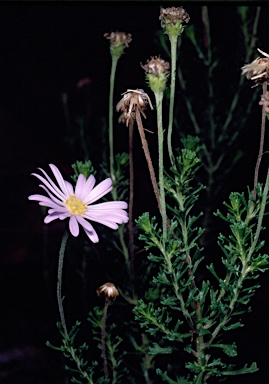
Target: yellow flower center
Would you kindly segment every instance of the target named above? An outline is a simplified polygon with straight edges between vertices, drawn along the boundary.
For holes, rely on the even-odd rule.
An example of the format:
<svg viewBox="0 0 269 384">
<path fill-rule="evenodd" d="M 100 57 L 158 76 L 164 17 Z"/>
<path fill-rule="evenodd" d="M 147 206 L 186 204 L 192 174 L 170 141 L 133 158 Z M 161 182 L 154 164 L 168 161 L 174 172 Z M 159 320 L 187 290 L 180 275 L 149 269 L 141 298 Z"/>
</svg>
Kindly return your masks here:
<svg viewBox="0 0 269 384">
<path fill-rule="evenodd" d="M 83 216 L 87 208 L 87 204 L 84 203 L 81 199 L 77 198 L 73 195 L 69 195 L 71 196 L 65 201 L 65 205 L 69 212 L 73 215 L 78 215 Z"/>
</svg>

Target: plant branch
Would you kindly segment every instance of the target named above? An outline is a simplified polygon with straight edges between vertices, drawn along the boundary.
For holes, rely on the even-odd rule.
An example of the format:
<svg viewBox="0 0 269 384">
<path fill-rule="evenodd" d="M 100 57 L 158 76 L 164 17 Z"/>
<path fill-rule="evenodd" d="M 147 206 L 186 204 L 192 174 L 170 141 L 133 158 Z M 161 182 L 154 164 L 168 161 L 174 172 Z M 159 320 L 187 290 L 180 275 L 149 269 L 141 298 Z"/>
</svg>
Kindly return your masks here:
<svg viewBox="0 0 269 384">
<path fill-rule="evenodd" d="M 141 140 L 142 144 L 142 148 L 143 148 L 147 163 L 154 192 L 157 200 L 158 206 L 158 207 L 161 214 L 162 210 L 160 200 L 160 195 L 158 187 L 154 170 L 149 150 L 143 127 L 140 111 L 136 107 L 136 120 Z"/>
<path fill-rule="evenodd" d="M 63 236 L 59 253 L 58 270 L 57 291 L 57 299 L 61 322 L 64 332 L 65 337 L 68 338 L 68 334 L 65 319 L 63 307 L 62 296 L 61 290 L 62 288 L 62 278 L 63 264 L 65 251 L 67 242 L 69 235 L 67 231 L 66 231 Z"/>
<path fill-rule="evenodd" d="M 256 164 L 254 176 L 254 186 L 253 195 L 255 199 L 256 197 L 256 187 L 258 183 L 258 178 L 260 165 L 262 158 L 264 150 L 264 146 L 265 126 L 265 122 L 266 116 L 265 107 L 263 104 L 262 111 L 261 126 L 261 130 L 260 143 L 259 152 Z M 262 85 L 263 91 L 263 98 L 266 94 L 267 90 L 267 81 L 264 81 Z"/>
</svg>

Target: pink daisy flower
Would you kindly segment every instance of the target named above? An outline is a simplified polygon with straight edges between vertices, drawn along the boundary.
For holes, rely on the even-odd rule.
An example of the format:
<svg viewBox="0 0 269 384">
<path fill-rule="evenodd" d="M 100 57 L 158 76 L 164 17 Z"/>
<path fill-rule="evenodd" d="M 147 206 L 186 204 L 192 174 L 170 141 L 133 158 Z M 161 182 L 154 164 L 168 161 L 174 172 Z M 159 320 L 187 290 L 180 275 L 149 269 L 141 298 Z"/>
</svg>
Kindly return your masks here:
<svg viewBox="0 0 269 384">
<path fill-rule="evenodd" d="M 119 224 L 128 223 L 128 218 L 126 210 L 128 206 L 126 202 L 120 201 L 105 202 L 91 205 L 112 190 L 112 181 L 109 177 L 94 187 L 96 180 L 92 174 L 87 180 L 83 174 L 79 175 L 74 191 L 73 186 L 68 181 L 64 180 L 58 168 L 54 164 L 49 164 L 51 169 L 58 184 L 54 183 L 53 181 L 43 169 L 39 168 L 45 177 L 35 173 L 31 174 L 41 180 L 40 187 L 44 189 L 49 197 L 37 194 L 29 196 L 28 199 L 38 201 L 41 206 L 49 207 L 48 214 L 44 220 L 45 224 L 57 219 L 63 220 L 69 217 L 69 228 L 72 235 L 76 237 L 79 233 L 79 224 L 82 226 L 86 234 L 93 243 L 97 243 L 99 239 L 97 234 L 90 222 L 88 220 L 97 222 L 116 230 Z"/>
</svg>

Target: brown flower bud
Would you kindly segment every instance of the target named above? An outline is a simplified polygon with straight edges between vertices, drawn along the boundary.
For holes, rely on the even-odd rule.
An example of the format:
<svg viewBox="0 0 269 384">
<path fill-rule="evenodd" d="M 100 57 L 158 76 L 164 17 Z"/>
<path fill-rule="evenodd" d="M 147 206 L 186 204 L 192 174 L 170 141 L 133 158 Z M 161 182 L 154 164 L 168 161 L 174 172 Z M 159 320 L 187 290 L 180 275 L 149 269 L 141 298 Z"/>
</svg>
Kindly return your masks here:
<svg viewBox="0 0 269 384">
<path fill-rule="evenodd" d="M 113 283 L 108 282 L 104 284 L 97 289 L 96 292 L 98 296 L 103 295 L 107 298 L 112 299 L 112 298 L 115 299 L 118 295 L 119 297 L 119 293 L 118 291 Z"/>
<path fill-rule="evenodd" d="M 129 44 L 132 40 L 132 36 L 131 34 L 127 34 L 123 32 L 121 32 L 115 31 L 117 32 L 105 33 L 104 35 L 109 41 L 110 39 L 111 46 L 114 48 L 124 45 L 126 46 L 124 47 L 129 47 Z"/>
<path fill-rule="evenodd" d="M 159 19 L 161 20 L 161 25 L 163 28 L 167 26 L 167 24 L 171 24 L 175 25 L 178 22 L 182 23 L 183 22 L 188 23 L 190 19 L 189 14 L 188 14 L 183 7 L 171 7 L 169 8 L 162 8 L 161 10 Z"/>
<path fill-rule="evenodd" d="M 144 65 L 141 64 L 143 63 L 140 63 L 141 67 L 144 69 L 147 74 L 153 74 L 154 76 L 158 76 L 163 73 L 167 72 L 170 68 L 170 64 L 159 57 L 155 56 L 156 57 L 151 57 L 151 59 L 146 61 L 148 62 Z"/>
</svg>

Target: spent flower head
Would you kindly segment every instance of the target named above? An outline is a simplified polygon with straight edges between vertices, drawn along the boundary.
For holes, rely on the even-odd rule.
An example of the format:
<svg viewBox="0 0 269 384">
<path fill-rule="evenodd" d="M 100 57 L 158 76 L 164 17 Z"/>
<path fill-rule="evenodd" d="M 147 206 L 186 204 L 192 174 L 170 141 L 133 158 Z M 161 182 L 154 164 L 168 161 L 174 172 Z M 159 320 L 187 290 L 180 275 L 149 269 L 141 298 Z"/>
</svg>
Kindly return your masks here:
<svg viewBox="0 0 269 384">
<path fill-rule="evenodd" d="M 44 184 L 40 184 L 40 187 L 45 190 L 49 197 L 37 194 L 29 196 L 28 199 L 38 201 L 39 205 L 49 207 L 48 214 L 44 220 L 45 224 L 57 219 L 63 220 L 69 217 L 69 228 L 72 235 L 76 237 L 79 233 L 79 224 L 82 226 L 86 234 L 93 243 L 97 243 L 99 239 L 95 230 L 88 220 L 102 224 L 113 229 L 117 229 L 119 224 L 129 222 L 126 210 L 128 206 L 126 202 L 120 201 L 105 202 L 97 204 L 92 204 L 112 190 L 112 181 L 109 177 L 94 187 L 96 180 L 92 174 L 87 178 L 82 174 L 79 175 L 76 183 L 75 190 L 69 181 L 64 180 L 58 168 L 54 165 L 50 163 L 50 167 L 57 182 L 57 184 L 52 180 L 44 170 L 40 168 L 45 177 L 35 173 L 31 174 L 37 178 Z"/>
<path fill-rule="evenodd" d="M 132 36 L 133 35 L 122 32 L 115 31 L 117 32 L 105 33 L 104 35 L 109 41 L 110 39 L 110 51 L 112 56 L 121 56 L 123 53 L 125 48 L 130 46 L 129 45 L 129 44 L 132 40 Z"/>
<path fill-rule="evenodd" d="M 253 87 L 263 83 L 265 81 L 269 82 L 269 55 L 258 48 L 257 50 L 265 57 L 261 58 L 259 57 L 249 64 L 244 65 L 241 69 L 242 69 L 242 75 L 244 75 L 249 79 L 253 80 L 254 81 L 254 85 Z"/>
<path fill-rule="evenodd" d="M 137 89 L 135 90 L 129 89 L 121 95 L 123 95 L 121 100 L 117 103 L 116 108 L 117 112 L 121 111 L 122 113 L 119 118 L 119 122 L 125 122 L 127 127 L 130 121 L 135 119 L 135 113 L 137 108 L 141 112 L 144 117 L 146 117 L 143 111 L 144 111 L 148 103 L 153 110 L 153 107 L 151 101 L 148 95 L 144 91 L 143 89 Z"/>
<path fill-rule="evenodd" d="M 119 293 L 117 289 L 113 283 L 108 282 L 104 284 L 97 289 L 96 292 L 98 296 L 103 295 L 107 298 L 112 299 L 112 298 L 115 299 L 118 295 L 119 297 Z"/>
<path fill-rule="evenodd" d="M 156 57 L 151 57 L 151 59 L 146 61 L 148 62 L 144 65 L 143 66 L 140 62 L 142 68 L 144 69 L 146 74 L 146 78 L 152 91 L 155 92 L 162 92 L 165 90 L 166 86 L 167 79 L 169 75 L 170 64 L 159 57 L 155 56 Z"/>
<path fill-rule="evenodd" d="M 162 28 L 164 28 L 166 35 L 167 33 L 170 37 L 172 35 L 177 36 L 181 35 L 184 29 L 186 23 L 188 23 L 190 19 L 189 14 L 182 8 L 184 7 L 171 7 L 169 8 L 162 8 L 160 12 L 160 16 L 159 19 L 161 20 L 161 24 Z"/>
</svg>

